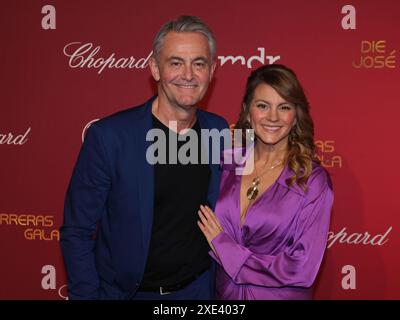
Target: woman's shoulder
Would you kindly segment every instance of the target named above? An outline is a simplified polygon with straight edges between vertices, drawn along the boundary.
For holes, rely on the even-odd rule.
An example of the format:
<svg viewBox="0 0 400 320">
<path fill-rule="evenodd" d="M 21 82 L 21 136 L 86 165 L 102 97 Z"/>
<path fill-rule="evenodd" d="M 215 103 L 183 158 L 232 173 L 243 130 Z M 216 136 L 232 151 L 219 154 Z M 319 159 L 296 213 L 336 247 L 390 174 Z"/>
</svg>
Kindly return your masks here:
<svg viewBox="0 0 400 320">
<path fill-rule="evenodd" d="M 312 166 L 312 170 L 311 174 L 309 178 L 312 181 L 317 181 L 320 183 L 326 183 L 330 182 L 330 175 L 328 171 L 320 164 L 314 161 L 313 160 Z"/>
<path fill-rule="evenodd" d="M 332 183 L 331 178 L 329 173 L 323 166 L 316 162 L 313 162 L 313 165 L 311 174 L 308 179 L 307 184 L 308 193 L 314 194 L 315 193 L 319 194 L 321 192 L 325 189 L 327 188 L 331 190 L 332 190 Z"/>
</svg>

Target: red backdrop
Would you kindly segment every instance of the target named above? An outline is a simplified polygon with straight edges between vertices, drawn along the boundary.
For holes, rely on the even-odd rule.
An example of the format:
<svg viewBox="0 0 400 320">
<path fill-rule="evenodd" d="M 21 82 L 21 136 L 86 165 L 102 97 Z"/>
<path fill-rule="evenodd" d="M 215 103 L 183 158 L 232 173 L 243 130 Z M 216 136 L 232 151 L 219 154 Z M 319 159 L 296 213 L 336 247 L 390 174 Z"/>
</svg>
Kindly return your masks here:
<svg viewBox="0 0 400 320">
<path fill-rule="evenodd" d="M 1 93 L 0 134 L 0 211 L 1 299 L 62 299 L 66 293 L 66 280 L 58 239 L 58 229 L 62 222 L 64 194 L 82 141 L 82 131 L 90 121 L 143 102 L 154 93 L 154 87 L 147 64 L 153 38 L 161 24 L 182 14 L 198 15 L 214 29 L 218 44 L 218 65 L 212 87 L 202 107 L 222 115 L 232 124 L 237 120 L 246 79 L 252 69 L 274 60 L 295 69 L 310 101 L 316 128 L 316 138 L 321 158 L 331 174 L 334 183 L 335 199 L 327 251 L 317 283 L 316 299 L 400 299 L 399 215 L 400 199 L 398 195 L 400 174 L 396 167 L 400 152 L 398 148 L 399 124 L 398 88 L 399 84 L 398 59 L 400 20 L 400 3 L 395 0 L 352 1 L 350 8 L 347 1 L 332 0 L 234 1 L 143 1 L 121 0 L 114 2 L 102 0 L 69 1 L 9 0 L 2 2 L 0 35 Z M 235 64 L 228 57 L 239 58 Z"/>
</svg>

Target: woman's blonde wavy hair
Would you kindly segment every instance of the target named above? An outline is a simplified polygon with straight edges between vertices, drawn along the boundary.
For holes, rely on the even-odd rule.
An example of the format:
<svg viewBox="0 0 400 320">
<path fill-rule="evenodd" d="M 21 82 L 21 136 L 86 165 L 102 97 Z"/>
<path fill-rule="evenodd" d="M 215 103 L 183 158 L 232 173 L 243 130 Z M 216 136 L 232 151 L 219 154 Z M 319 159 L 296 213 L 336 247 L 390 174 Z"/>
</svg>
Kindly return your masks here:
<svg viewBox="0 0 400 320">
<path fill-rule="evenodd" d="M 289 134 L 288 141 L 288 150 L 286 158 L 286 162 L 288 166 L 295 174 L 286 180 L 287 186 L 293 186 L 296 182 L 302 189 L 306 190 L 307 181 L 312 171 L 313 161 L 320 163 L 316 155 L 314 140 L 314 125 L 309 110 L 309 104 L 302 87 L 294 72 L 285 66 L 277 64 L 263 66 L 253 71 L 248 78 L 246 86 L 245 93 L 242 103 L 242 110 L 240 114 L 239 119 L 234 128 L 243 130 L 243 145 L 246 145 L 246 137 L 245 133 L 246 129 L 252 129 L 248 120 L 250 106 L 253 98 L 256 87 L 261 84 L 267 84 L 276 90 L 281 97 L 296 107 L 296 122 Z"/>
</svg>

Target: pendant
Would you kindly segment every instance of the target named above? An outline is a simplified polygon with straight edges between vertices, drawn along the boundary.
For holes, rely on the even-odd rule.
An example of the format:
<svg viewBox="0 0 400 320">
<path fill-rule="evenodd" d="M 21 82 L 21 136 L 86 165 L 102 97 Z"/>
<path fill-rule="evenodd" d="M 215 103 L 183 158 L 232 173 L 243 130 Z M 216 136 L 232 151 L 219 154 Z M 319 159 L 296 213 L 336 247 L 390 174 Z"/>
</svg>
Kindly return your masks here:
<svg viewBox="0 0 400 320">
<path fill-rule="evenodd" d="M 258 177 L 257 177 L 253 179 L 252 184 L 248 189 L 247 192 L 247 197 L 249 200 L 253 200 L 257 197 L 258 193 L 258 186 L 260 181 Z"/>
</svg>

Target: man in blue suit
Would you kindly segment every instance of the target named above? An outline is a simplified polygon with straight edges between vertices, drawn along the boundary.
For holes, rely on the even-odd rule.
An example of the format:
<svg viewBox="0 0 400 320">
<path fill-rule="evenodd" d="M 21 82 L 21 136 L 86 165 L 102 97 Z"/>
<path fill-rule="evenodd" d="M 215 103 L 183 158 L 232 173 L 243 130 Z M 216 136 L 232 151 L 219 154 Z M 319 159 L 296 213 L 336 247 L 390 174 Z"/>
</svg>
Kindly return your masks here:
<svg viewBox="0 0 400 320">
<path fill-rule="evenodd" d="M 219 116 L 197 109 L 198 103 L 205 95 L 216 65 L 216 50 L 215 39 L 207 26 L 196 17 L 183 16 L 174 21 L 168 22 L 159 31 L 153 43 L 153 55 L 149 62 L 151 73 L 157 82 L 158 94 L 142 105 L 109 116 L 93 124 L 88 131 L 73 172 L 65 200 L 64 221 L 61 231 L 61 245 L 68 277 L 68 294 L 70 299 L 211 299 L 213 290 L 213 270 L 206 241 L 197 225 L 197 214 L 200 204 L 207 204 L 213 209 L 218 196 L 220 175 L 218 163 L 212 163 L 210 159 L 220 152 L 221 145 L 216 148 L 204 139 L 203 131 L 207 129 L 217 132 L 228 131 L 226 121 Z M 168 160 L 154 163 L 150 160 L 152 142 L 149 135 L 151 131 L 165 134 L 165 141 L 172 142 L 173 148 L 160 149 L 152 156 Z M 200 143 L 188 149 L 184 142 L 190 140 L 189 132 L 196 134 Z M 192 153 L 189 158 L 199 161 L 185 161 L 188 150 Z M 222 141 L 211 137 L 211 144 Z M 204 153 L 210 161 L 204 162 Z M 202 148 L 208 143 L 209 148 Z"/>
</svg>

